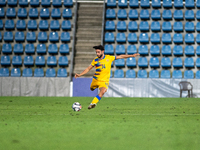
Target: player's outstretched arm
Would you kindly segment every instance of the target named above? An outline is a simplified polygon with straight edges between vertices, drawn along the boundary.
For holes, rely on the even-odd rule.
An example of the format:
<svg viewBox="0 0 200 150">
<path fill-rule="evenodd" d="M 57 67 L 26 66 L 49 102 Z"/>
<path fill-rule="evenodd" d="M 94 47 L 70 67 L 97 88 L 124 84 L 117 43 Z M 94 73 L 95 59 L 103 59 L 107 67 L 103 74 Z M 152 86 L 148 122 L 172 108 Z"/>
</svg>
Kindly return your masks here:
<svg viewBox="0 0 200 150">
<path fill-rule="evenodd" d="M 141 55 L 138 53 L 130 55 L 122 55 L 116 56 L 116 59 L 121 59 L 126 58 L 135 57 Z"/>
<path fill-rule="evenodd" d="M 82 73 L 78 74 L 76 72 L 75 77 L 75 78 L 79 77 L 85 74 L 90 71 L 90 70 L 94 67 L 91 65 L 87 67 Z"/>
</svg>

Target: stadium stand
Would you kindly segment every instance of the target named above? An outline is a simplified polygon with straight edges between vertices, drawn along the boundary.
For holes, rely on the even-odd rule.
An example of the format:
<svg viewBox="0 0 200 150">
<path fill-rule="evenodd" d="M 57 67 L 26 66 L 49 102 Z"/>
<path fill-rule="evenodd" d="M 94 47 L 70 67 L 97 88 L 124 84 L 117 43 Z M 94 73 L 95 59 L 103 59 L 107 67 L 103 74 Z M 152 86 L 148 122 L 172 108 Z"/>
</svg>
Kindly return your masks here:
<svg viewBox="0 0 200 150">
<path fill-rule="evenodd" d="M 161 73 L 161 78 L 171 79 L 169 78 L 171 78 L 170 71 L 168 70 L 162 70 Z"/>
<path fill-rule="evenodd" d="M 159 74 L 158 70 L 150 70 L 149 74 L 149 78 L 159 78 Z"/>
<path fill-rule="evenodd" d="M 11 77 L 20 77 L 21 76 L 21 72 L 19 68 L 12 68 L 11 73 Z"/>
<path fill-rule="evenodd" d="M 136 75 L 135 70 L 130 69 L 126 71 L 126 78 L 136 78 Z"/>
<path fill-rule="evenodd" d="M 9 69 L 7 68 L 0 68 L 0 77 L 8 77 L 9 75 Z"/>
<path fill-rule="evenodd" d="M 121 69 L 116 69 L 114 72 L 114 78 L 124 78 L 124 71 Z"/>
<path fill-rule="evenodd" d="M 36 68 L 34 71 L 34 77 L 44 77 L 44 72 L 43 68 Z"/>
<path fill-rule="evenodd" d="M 54 68 L 47 68 L 46 73 L 46 77 L 55 77 L 56 76 L 56 72 Z"/>
<path fill-rule="evenodd" d="M 139 70 L 137 74 L 137 77 L 140 78 L 147 78 L 147 71 L 145 70 Z"/>
</svg>

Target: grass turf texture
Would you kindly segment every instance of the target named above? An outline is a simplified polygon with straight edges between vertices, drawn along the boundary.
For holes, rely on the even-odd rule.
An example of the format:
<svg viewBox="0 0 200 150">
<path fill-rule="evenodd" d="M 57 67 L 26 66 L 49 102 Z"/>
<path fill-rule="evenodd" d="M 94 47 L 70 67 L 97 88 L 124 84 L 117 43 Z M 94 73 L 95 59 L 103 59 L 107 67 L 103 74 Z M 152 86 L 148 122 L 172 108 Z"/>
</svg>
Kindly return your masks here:
<svg viewBox="0 0 200 150">
<path fill-rule="evenodd" d="M 102 98 L 101 102 L 99 102 L 96 108 L 88 111 L 87 107 L 93 98 L 80 98 L 75 97 L 71 98 L 51 97 L 0 97 L 0 149 L 5 150 L 54 150 L 58 149 L 63 150 L 72 150 L 76 149 L 87 150 L 114 150 L 149 150 L 197 150 L 200 146 L 200 100 L 193 98 L 136 98 Z M 80 112 L 74 112 L 71 107 L 74 102 L 79 101 L 82 104 L 83 108 Z"/>
</svg>

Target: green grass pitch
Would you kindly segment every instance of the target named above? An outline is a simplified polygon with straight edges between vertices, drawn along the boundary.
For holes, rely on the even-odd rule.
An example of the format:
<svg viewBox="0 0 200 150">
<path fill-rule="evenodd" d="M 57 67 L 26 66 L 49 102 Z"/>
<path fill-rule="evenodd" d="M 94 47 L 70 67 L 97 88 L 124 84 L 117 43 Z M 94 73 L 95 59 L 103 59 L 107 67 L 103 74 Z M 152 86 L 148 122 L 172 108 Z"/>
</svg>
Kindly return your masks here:
<svg viewBox="0 0 200 150">
<path fill-rule="evenodd" d="M 0 97 L 0 150 L 78 150 L 76 149 L 84 150 L 198 150 L 200 147 L 200 99 L 196 98 L 122 98 L 103 98 L 94 109 L 88 111 L 87 107 L 92 100 L 92 98 L 86 97 L 83 98 L 79 97 L 68 98 L 70 97 Z M 83 107 L 80 112 L 74 112 L 71 107 L 74 102 L 76 101 L 81 103 Z"/>
</svg>

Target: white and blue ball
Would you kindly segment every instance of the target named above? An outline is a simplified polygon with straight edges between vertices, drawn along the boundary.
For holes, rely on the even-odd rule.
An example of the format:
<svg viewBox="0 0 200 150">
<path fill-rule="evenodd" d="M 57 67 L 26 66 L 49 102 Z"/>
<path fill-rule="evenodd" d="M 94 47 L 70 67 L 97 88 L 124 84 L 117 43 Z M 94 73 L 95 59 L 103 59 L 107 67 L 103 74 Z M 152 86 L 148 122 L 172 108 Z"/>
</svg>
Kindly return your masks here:
<svg viewBox="0 0 200 150">
<path fill-rule="evenodd" d="M 73 102 L 72 109 L 75 111 L 80 111 L 82 107 L 80 103 L 79 102 L 75 102 L 74 104 Z"/>
</svg>

